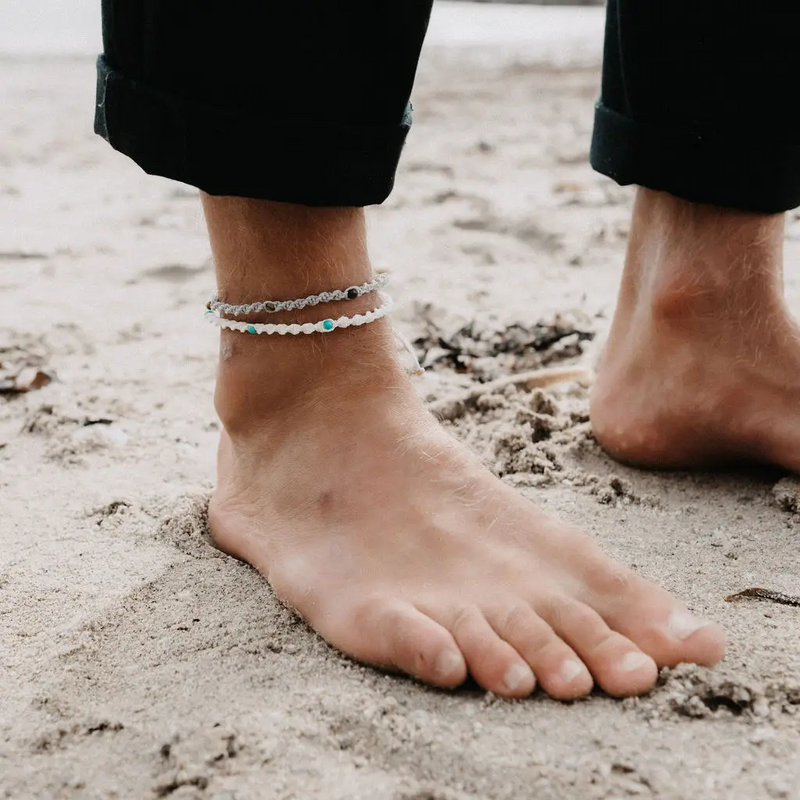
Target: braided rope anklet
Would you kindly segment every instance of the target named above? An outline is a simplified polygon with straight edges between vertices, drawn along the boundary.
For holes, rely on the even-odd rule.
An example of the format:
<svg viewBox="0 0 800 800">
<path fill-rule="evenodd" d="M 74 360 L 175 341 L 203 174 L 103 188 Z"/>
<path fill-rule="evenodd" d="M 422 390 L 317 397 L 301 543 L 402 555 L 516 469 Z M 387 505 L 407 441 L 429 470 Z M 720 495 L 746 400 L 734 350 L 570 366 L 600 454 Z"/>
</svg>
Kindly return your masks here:
<svg viewBox="0 0 800 800">
<path fill-rule="evenodd" d="M 205 312 L 206 319 L 212 324 L 220 328 L 244 333 L 274 335 L 293 335 L 321 333 L 327 333 L 339 328 L 356 327 L 372 323 L 386 316 L 393 306 L 393 300 L 387 296 L 380 307 L 368 312 L 351 316 L 341 316 L 337 318 L 329 318 L 315 322 L 284 324 L 262 323 L 251 323 L 227 319 L 210 309 Z"/>
<path fill-rule="evenodd" d="M 327 291 L 299 299 L 278 301 L 263 301 L 254 303 L 237 305 L 220 302 L 216 291 L 207 306 L 207 310 L 220 314 L 226 314 L 232 316 L 241 316 L 259 312 L 274 313 L 285 311 L 300 310 L 310 306 L 344 300 L 353 300 L 363 295 L 378 291 L 383 288 L 389 283 L 390 277 L 389 272 L 379 272 L 372 281 L 358 286 L 353 286 L 340 290 Z"/>
</svg>

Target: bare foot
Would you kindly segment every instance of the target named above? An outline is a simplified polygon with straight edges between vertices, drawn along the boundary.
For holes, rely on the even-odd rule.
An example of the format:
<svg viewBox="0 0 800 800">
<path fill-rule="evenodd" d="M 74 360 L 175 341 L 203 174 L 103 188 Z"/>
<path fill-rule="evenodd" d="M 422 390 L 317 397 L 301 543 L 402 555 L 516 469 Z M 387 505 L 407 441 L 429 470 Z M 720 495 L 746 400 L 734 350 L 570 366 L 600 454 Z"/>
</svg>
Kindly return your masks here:
<svg viewBox="0 0 800 800">
<path fill-rule="evenodd" d="M 446 434 L 423 407 L 392 353 L 388 325 L 383 321 L 363 329 L 338 331 L 321 339 L 303 336 L 272 343 L 261 337 L 224 333 L 216 404 L 225 428 L 220 447 L 218 486 L 208 510 L 212 533 L 218 547 L 252 564 L 266 576 L 278 596 L 297 611 L 331 644 L 360 661 L 404 671 L 436 686 L 455 687 L 470 673 L 483 688 L 508 697 L 527 696 L 537 683 L 553 697 L 567 699 L 586 695 L 595 683 L 614 696 L 635 695 L 653 688 L 658 666 L 689 662 L 713 665 L 723 656 L 724 638 L 718 627 L 696 620 L 670 595 L 607 558 L 586 535 L 544 513 L 486 471 L 472 454 Z"/>
<path fill-rule="evenodd" d="M 722 656 L 725 641 L 719 629 L 693 619 L 677 600 L 606 558 L 586 536 L 546 515 L 488 473 L 467 450 L 450 439 L 426 411 L 396 359 L 389 324 L 385 321 L 320 336 L 272 337 L 222 332 L 216 403 L 225 431 L 220 444 L 218 486 L 208 511 L 212 534 L 220 548 L 251 563 L 267 577 L 278 596 L 295 609 L 331 644 L 361 661 L 405 671 L 437 686 L 454 687 L 470 673 L 486 689 L 514 698 L 531 693 L 536 681 L 555 698 L 574 698 L 588 693 L 594 682 L 613 695 L 640 694 L 655 685 L 657 666 L 687 661 L 714 665 Z M 203 198 L 220 288 L 234 303 L 255 298 L 296 297 L 331 287 L 361 284 L 370 274 L 363 209 L 308 208 L 241 198 Z M 274 321 L 306 322 L 319 317 L 319 310 L 311 308 Z M 357 313 L 375 305 L 368 295 L 347 303 L 347 313 Z"/>
<path fill-rule="evenodd" d="M 767 462 L 800 471 L 800 330 L 790 316 L 782 298 L 783 215 L 752 215 L 693 204 L 641 188 L 637 197 L 626 265 L 617 311 L 592 396 L 591 413 L 595 436 L 610 455 L 622 461 L 658 468 L 685 468 L 745 461 Z"/>
</svg>

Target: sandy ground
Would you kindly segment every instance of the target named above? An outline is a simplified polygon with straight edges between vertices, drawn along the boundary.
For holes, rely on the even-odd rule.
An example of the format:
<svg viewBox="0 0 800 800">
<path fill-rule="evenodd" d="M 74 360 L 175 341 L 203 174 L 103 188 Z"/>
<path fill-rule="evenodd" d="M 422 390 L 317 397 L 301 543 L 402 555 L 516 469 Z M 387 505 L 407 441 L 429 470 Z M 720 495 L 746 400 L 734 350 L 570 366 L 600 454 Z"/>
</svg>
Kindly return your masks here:
<svg viewBox="0 0 800 800">
<path fill-rule="evenodd" d="M 90 133 L 93 82 L 91 58 L 12 58 L 0 60 L 0 290 L 0 361 L 55 369 L 60 380 L 30 394 L 0 397 L 0 796 L 10 798 L 358 798 L 403 800 L 657 798 L 800 798 L 800 611 L 759 601 L 727 604 L 724 596 L 752 585 L 798 594 L 798 486 L 793 479 L 763 470 L 731 475 L 652 474 L 621 468 L 598 450 L 587 427 L 586 387 L 569 382 L 538 393 L 488 390 L 447 422 L 501 475 L 539 503 L 584 526 L 614 555 L 677 593 L 730 631 L 730 654 L 717 670 L 678 668 L 648 697 L 618 703 L 599 694 L 583 702 L 562 705 L 538 695 L 523 702 L 502 702 L 471 687 L 447 694 L 361 667 L 332 651 L 278 603 L 256 573 L 206 544 L 203 508 L 213 475 L 215 334 L 200 315 L 214 281 L 194 190 L 143 174 Z M 398 324 L 431 366 L 419 389 L 433 400 L 528 366 L 592 365 L 612 313 L 632 194 L 591 173 L 586 156 L 599 73 L 599 45 L 566 49 L 555 39 L 545 59 L 537 48 L 431 46 L 425 56 L 416 93 L 417 122 L 392 199 L 371 215 L 375 265 L 394 269 Z M 792 305 L 800 310 L 800 220 L 789 225 L 787 281 Z"/>
</svg>

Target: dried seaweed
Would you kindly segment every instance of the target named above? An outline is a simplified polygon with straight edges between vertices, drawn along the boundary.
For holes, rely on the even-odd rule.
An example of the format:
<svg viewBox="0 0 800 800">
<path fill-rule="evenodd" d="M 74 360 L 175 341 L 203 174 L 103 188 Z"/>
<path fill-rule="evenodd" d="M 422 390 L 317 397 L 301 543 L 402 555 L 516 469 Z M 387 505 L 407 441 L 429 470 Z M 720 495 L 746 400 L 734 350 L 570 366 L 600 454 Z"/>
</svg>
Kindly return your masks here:
<svg viewBox="0 0 800 800">
<path fill-rule="evenodd" d="M 756 587 L 752 587 L 733 594 L 725 598 L 727 602 L 734 602 L 743 599 L 754 599 L 763 600 L 779 604 L 800 607 L 800 597 L 787 594 L 773 590 Z"/>
<path fill-rule="evenodd" d="M 448 326 L 448 321 L 432 304 L 418 308 L 417 317 L 422 323 L 424 331 L 412 341 L 425 368 L 472 374 L 480 380 L 490 380 L 496 377 L 490 366 L 487 373 L 487 362 L 494 360 L 494 367 L 505 373 L 536 369 L 580 356 L 583 351 L 583 343 L 594 339 L 594 332 L 577 327 L 573 322 L 558 316 L 550 322 L 540 321 L 530 325 L 518 323 L 505 327 L 493 328 L 473 320 Z"/>
</svg>

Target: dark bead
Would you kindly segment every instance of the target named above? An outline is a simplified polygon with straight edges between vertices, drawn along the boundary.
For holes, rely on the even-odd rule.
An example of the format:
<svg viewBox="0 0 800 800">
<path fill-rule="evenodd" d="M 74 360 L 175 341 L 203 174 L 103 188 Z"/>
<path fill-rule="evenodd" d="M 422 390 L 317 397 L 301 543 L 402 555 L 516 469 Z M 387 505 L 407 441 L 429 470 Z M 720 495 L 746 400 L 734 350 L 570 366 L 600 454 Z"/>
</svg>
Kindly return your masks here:
<svg viewBox="0 0 800 800">
<path fill-rule="evenodd" d="M 358 290 L 356 288 L 352 288 L 347 291 L 347 297 L 352 300 L 358 298 L 359 294 Z"/>
</svg>

